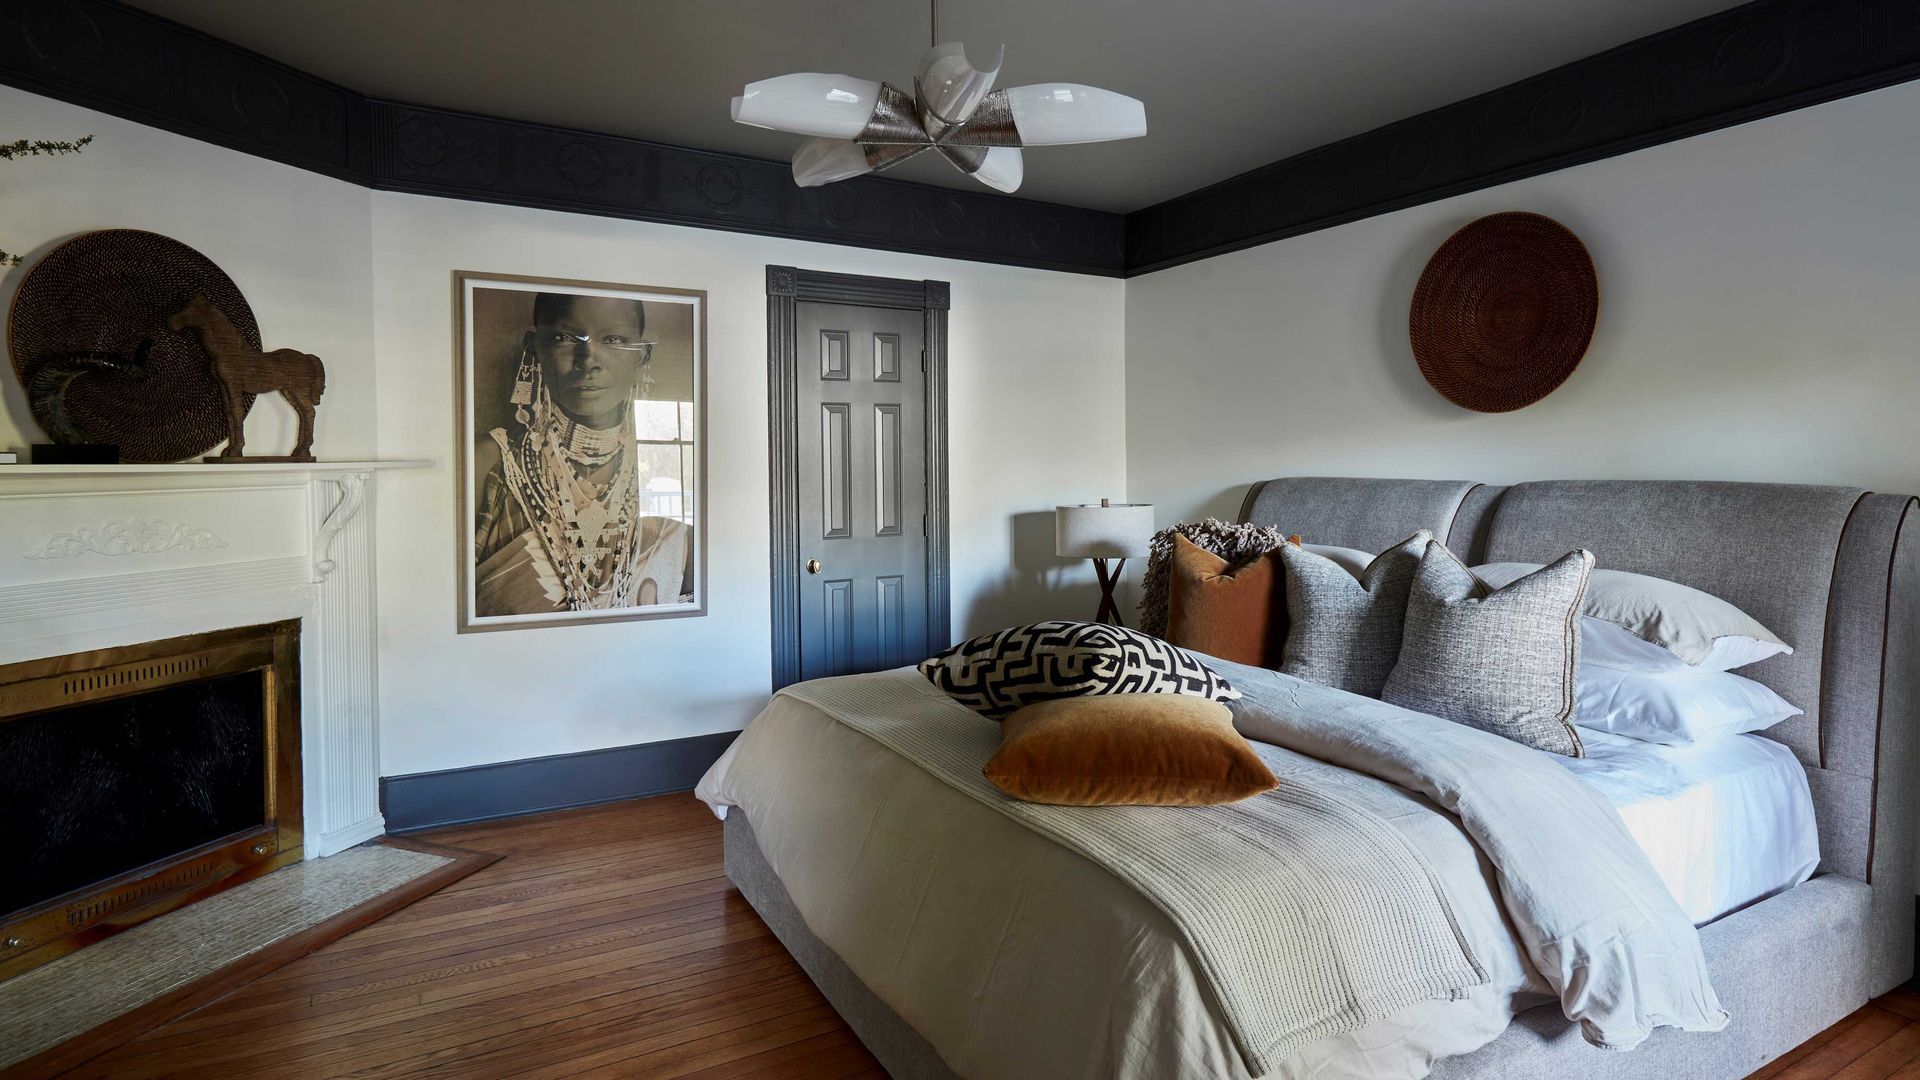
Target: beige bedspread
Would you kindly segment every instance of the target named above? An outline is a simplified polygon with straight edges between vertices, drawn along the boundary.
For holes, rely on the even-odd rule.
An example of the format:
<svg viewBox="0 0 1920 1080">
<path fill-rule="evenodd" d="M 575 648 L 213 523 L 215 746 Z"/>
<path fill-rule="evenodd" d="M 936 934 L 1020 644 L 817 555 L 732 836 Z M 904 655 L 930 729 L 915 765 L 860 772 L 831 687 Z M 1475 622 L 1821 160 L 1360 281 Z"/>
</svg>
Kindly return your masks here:
<svg viewBox="0 0 1920 1080">
<path fill-rule="evenodd" d="M 1249 1074 L 1206 979 L 1172 921 L 1140 892 L 1084 856 L 968 796 L 890 748 L 790 694 L 777 697 L 702 782 L 697 794 L 719 808 L 746 811 L 765 854 L 815 934 L 832 947 L 876 994 L 922 1033 L 957 1073 L 970 1077 L 1243 1077 Z M 1459 930 L 1489 978 L 1459 1000 L 1425 1000 L 1344 1033 L 1314 1040 L 1273 1063 L 1269 1075 L 1291 1078 L 1410 1078 L 1423 1076 L 1436 1058 L 1473 1049 L 1498 1035 L 1515 1009 L 1539 1002 L 1544 988 L 1520 956 L 1494 899 L 1489 869 L 1452 819 L 1399 788 L 1275 747 L 1255 746 L 1278 777 L 1360 804 L 1420 851 L 1453 897 Z"/>
<path fill-rule="evenodd" d="M 1232 804 L 1190 808 L 1050 806 L 1011 800 L 983 779 L 982 768 L 999 748 L 999 726 L 952 701 L 911 670 L 804 682 L 781 692 L 807 702 L 906 757 L 952 788 L 1080 853 L 1130 885 L 1175 923 L 1252 1074 L 1258 1076 L 1312 1041 L 1365 1026 L 1419 1001 L 1456 999 L 1488 980 L 1457 929 L 1448 895 L 1412 845 L 1383 820 L 1333 787 L 1292 783 Z"/>
</svg>

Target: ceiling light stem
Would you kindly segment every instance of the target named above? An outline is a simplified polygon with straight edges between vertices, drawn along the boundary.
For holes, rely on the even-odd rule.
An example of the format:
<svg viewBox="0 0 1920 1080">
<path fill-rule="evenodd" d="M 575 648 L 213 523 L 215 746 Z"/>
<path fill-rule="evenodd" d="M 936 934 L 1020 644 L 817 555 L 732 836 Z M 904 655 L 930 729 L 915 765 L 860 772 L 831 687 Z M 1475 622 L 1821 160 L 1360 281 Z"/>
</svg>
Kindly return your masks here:
<svg viewBox="0 0 1920 1080">
<path fill-rule="evenodd" d="M 937 47 L 939 43 L 938 32 L 938 21 L 937 0 L 930 0 L 930 48 Z"/>
</svg>

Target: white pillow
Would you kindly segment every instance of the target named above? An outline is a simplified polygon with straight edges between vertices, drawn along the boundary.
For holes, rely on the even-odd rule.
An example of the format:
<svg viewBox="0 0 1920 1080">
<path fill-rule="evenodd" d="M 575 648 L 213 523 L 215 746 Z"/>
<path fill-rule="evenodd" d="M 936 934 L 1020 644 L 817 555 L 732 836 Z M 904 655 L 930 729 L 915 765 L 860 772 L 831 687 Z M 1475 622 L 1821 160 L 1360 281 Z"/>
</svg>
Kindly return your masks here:
<svg viewBox="0 0 1920 1080">
<path fill-rule="evenodd" d="M 1724 672 L 1792 651 L 1791 647 L 1781 642 L 1770 642 L 1743 635 L 1725 635 L 1712 639 L 1709 649 L 1697 665 L 1691 665 L 1667 648 L 1644 639 L 1618 624 L 1584 615 L 1581 620 L 1582 663 L 1647 673 L 1679 673 Z"/>
<path fill-rule="evenodd" d="M 1734 674 L 1689 669 L 1678 673 L 1652 674 L 1581 663 L 1577 680 L 1576 725 L 1655 743 L 1690 744 L 1725 735 L 1763 730 L 1802 712 L 1765 685 Z"/>
<path fill-rule="evenodd" d="M 1357 549 L 1331 545 L 1303 543 L 1301 549 L 1322 556 L 1334 562 L 1357 579 L 1362 578 L 1366 569 L 1376 557 L 1378 553 L 1371 553 Z"/>
<path fill-rule="evenodd" d="M 1724 670 L 1792 650 L 1778 636 L 1736 606 L 1709 593 L 1665 579 L 1622 571 L 1597 569 L 1592 573 L 1581 608 L 1582 615 L 1614 624 L 1656 648 L 1662 648 L 1695 670 Z M 1473 568 L 1474 574 L 1496 589 L 1540 568 L 1534 563 L 1491 563 Z M 1725 638 L 1741 639 L 1721 645 Z"/>
</svg>

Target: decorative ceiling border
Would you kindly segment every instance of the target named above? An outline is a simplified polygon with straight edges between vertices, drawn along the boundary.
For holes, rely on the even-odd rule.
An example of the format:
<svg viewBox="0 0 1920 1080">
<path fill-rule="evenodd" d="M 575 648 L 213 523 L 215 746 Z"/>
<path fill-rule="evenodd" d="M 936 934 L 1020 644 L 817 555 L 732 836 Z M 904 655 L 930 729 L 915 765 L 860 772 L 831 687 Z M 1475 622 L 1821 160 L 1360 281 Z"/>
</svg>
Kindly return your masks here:
<svg viewBox="0 0 1920 1080">
<path fill-rule="evenodd" d="M 391 190 L 1106 276 L 1138 275 L 1920 78 L 1920 3 L 1915 0 L 1757 0 L 1439 109 L 1301 154 L 1124 216 L 877 177 L 799 190 L 782 163 L 372 99 L 115 0 L 12 0 L 0 6 L 0 82 L 376 189 Z"/>
<path fill-rule="evenodd" d="M 1147 273 L 1920 78 L 1920 4 L 1912 0 L 1756 0 L 1462 101 L 1298 155 L 1126 215 L 1127 276 Z"/>
<path fill-rule="evenodd" d="M 0 82 L 376 189 L 409 192 L 1106 276 L 1123 273 L 1123 218 L 1116 214 L 880 178 L 854 180 L 819 189 L 795 188 L 785 163 L 376 100 L 168 20 L 110 0 L 8 0 L 0 5 Z"/>
</svg>

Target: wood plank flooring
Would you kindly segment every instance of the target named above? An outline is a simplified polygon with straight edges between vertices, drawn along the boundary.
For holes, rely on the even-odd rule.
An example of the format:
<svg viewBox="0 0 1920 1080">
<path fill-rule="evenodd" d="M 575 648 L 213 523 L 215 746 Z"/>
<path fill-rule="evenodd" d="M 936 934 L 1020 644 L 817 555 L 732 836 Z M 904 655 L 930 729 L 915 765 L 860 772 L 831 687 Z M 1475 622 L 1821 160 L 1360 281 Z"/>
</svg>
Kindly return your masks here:
<svg viewBox="0 0 1920 1080">
<path fill-rule="evenodd" d="M 880 1077 L 885 1075 L 723 875 L 719 823 L 689 795 L 674 795 L 434 832 L 424 839 L 503 855 L 493 866 L 84 1065 L 70 1075 L 112 1077 L 728 1077 Z M 1920 994 L 1902 990 L 1878 999 L 1755 1075 L 1780 1080 L 1920 1080 Z"/>
</svg>

